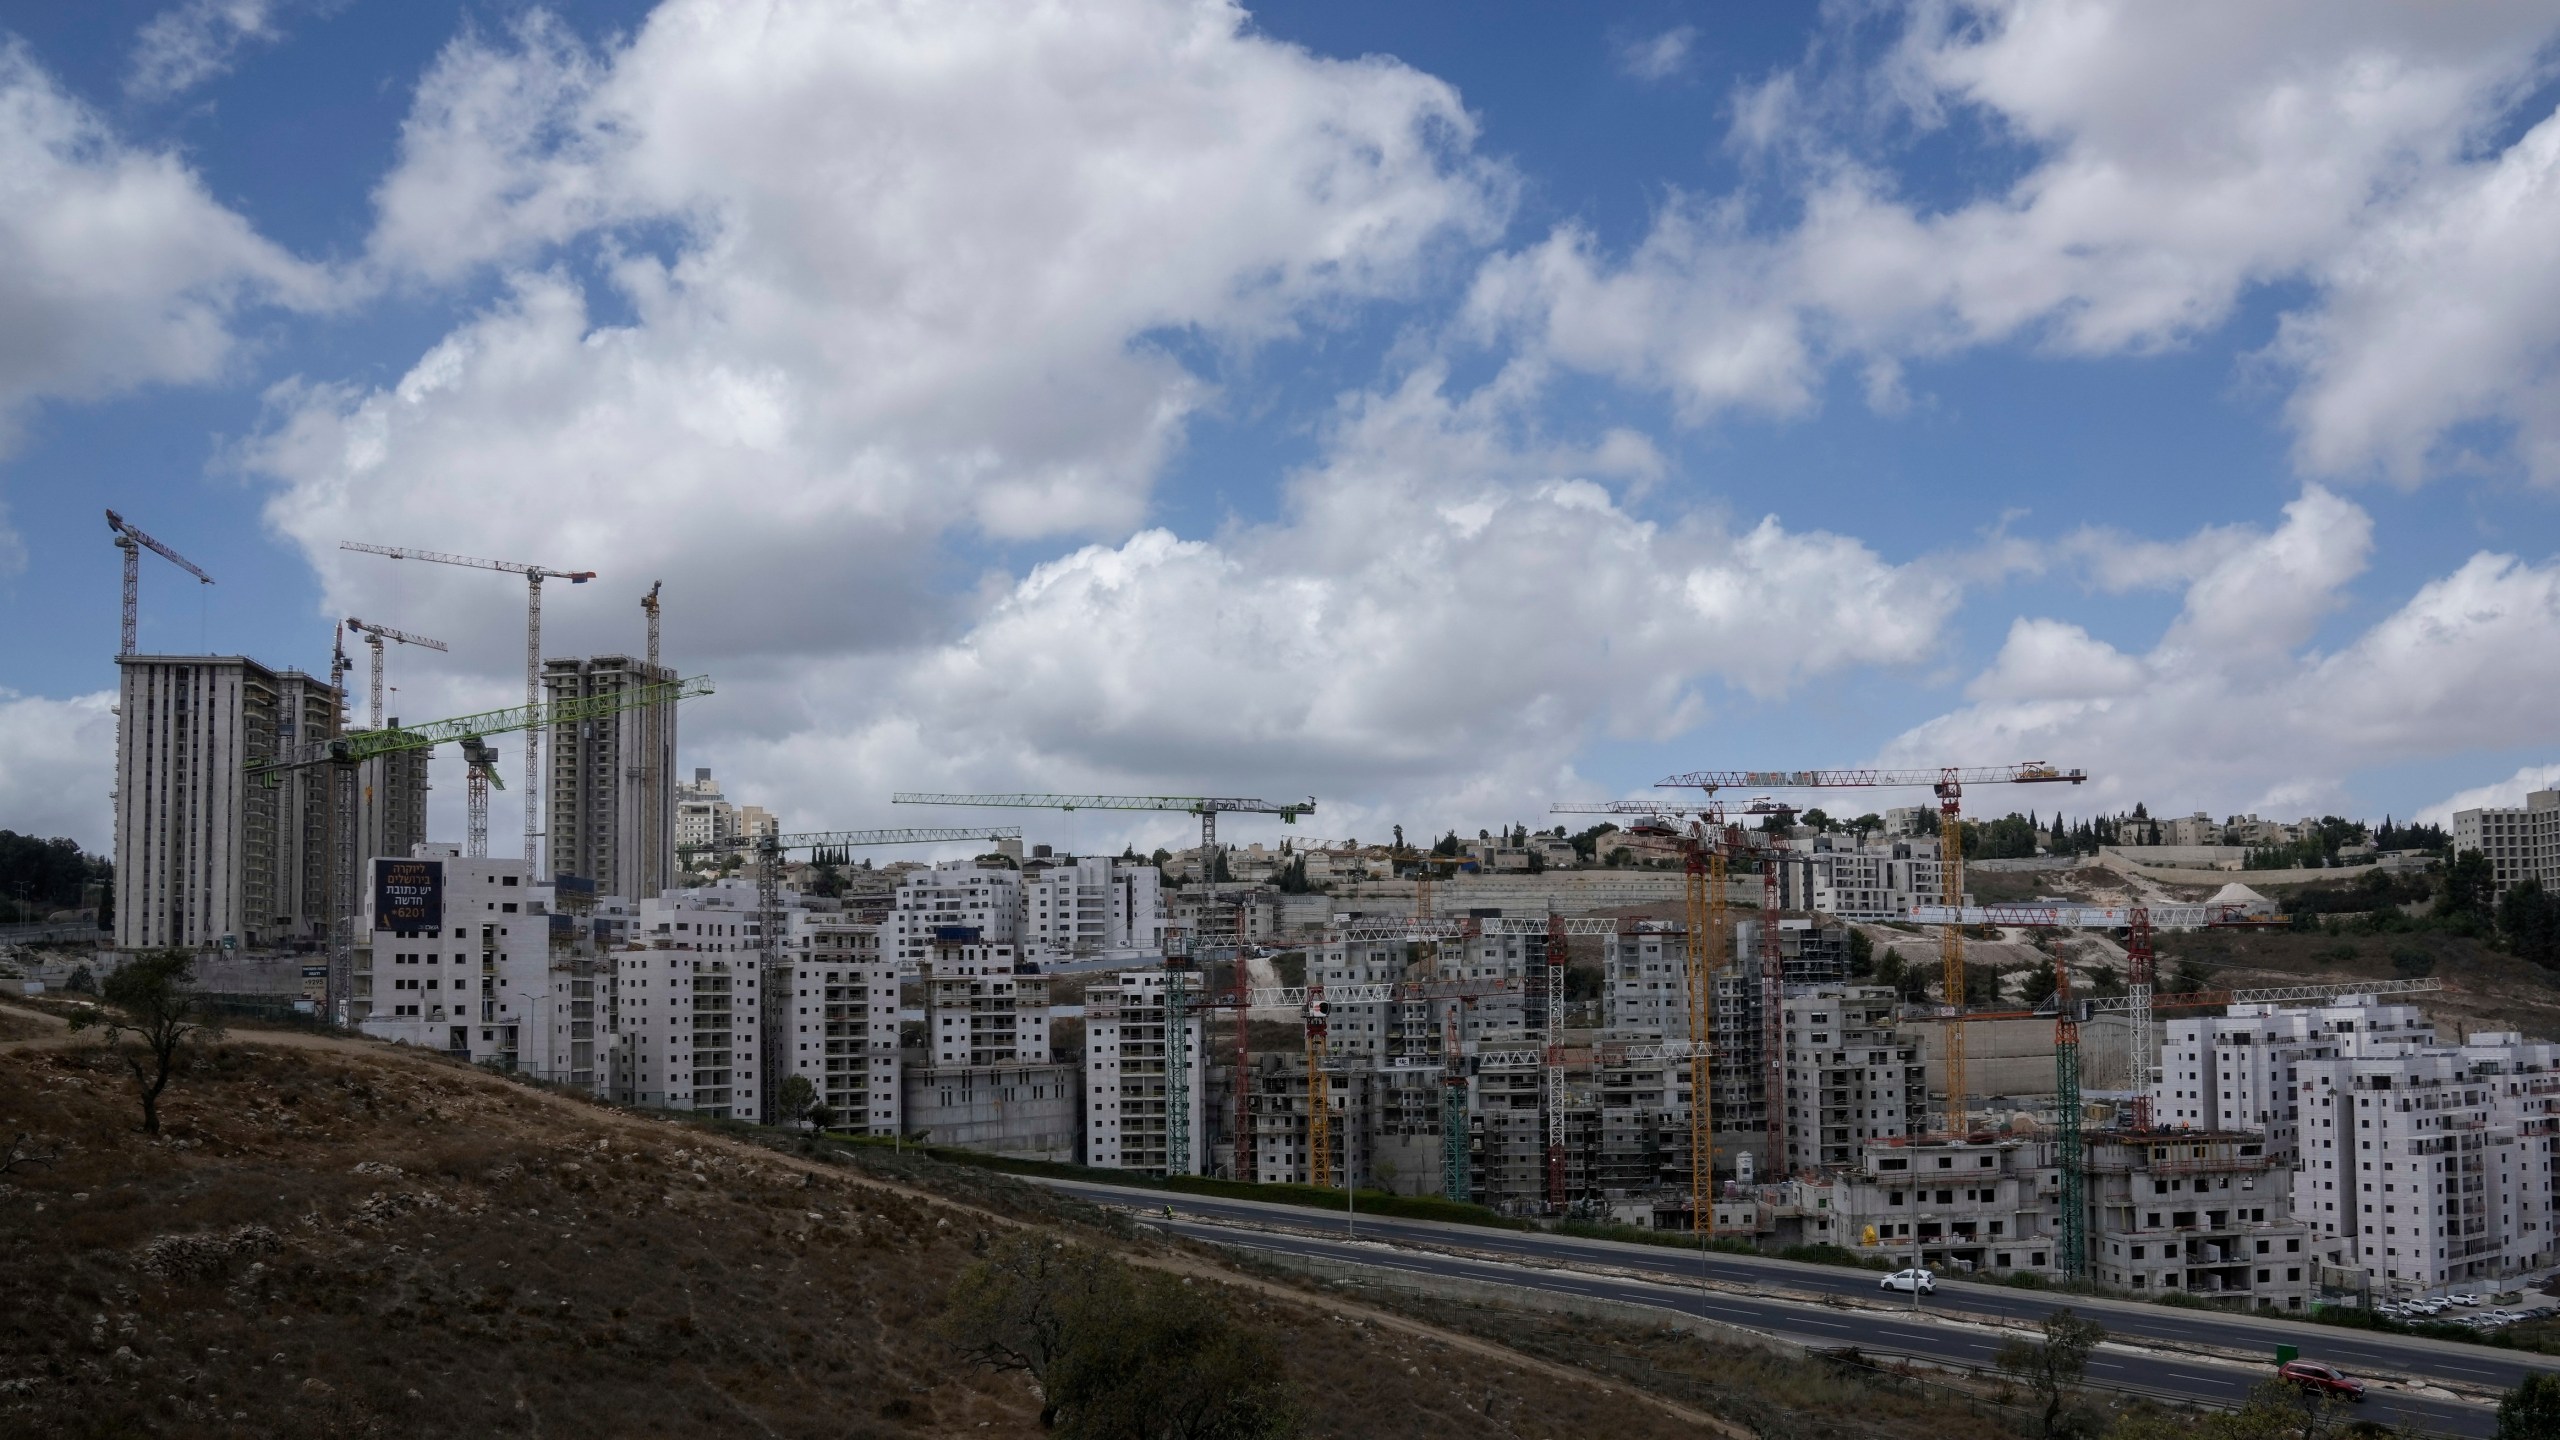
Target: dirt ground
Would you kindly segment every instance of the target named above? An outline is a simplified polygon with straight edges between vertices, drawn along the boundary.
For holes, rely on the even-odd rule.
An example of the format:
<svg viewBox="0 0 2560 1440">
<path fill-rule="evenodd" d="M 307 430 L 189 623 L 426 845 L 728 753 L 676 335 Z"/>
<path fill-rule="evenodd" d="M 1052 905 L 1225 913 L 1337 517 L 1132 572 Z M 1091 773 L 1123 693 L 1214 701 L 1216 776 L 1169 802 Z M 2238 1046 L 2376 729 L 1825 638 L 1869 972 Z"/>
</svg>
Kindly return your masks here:
<svg viewBox="0 0 2560 1440">
<path fill-rule="evenodd" d="M 129 1076 L 105 1055 L 52 1038 L 0 1045 L 0 1129 L 30 1131 L 43 1163 L 0 1176 L 0 1432 L 36 1435 L 823 1435 L 1036 1435 L 1036 1401 L 1021 1378 L 962 1368 L 929 1330 L 952 1279 L 1006 1219 L 1064 1212 L 1069 1203 L 982 1171 L 948 1198 L 684 1123 L 612 1110 L 422 1056 L 311 1035 L 235 1032 L 169 1091 L 161 1140 L 138 1134 Z M 1310 1435 L 1684 1435 L 1700 1418 L 1660 1400 L 1468 1337 L 1238 1276 L 1232 1302 L 1277 1333 Z M 1218 1284 L 1219 1261 L 1156 1246 L 1130 1252 Z M 1124 1246 L 1098 1218 L 1079 1238 Z"/>
</svg>

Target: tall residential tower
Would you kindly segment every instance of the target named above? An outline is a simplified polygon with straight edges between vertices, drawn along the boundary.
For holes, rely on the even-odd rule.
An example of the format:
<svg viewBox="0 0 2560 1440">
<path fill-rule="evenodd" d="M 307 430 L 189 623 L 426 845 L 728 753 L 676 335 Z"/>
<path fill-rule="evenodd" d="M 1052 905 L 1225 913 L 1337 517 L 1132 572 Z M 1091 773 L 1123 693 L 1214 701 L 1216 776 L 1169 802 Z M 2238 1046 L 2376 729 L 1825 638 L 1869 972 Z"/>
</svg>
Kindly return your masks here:
<svg viewBox="0 0 2560 1440">
<path fill-rule="evenodd" d="M 677 727 L 673 705 L 628 708 L 609 717 L 548 726 L 547 876 L 566 874 L 593 880 L 602 892 L 637 899 L 656 896 L 669 885 L 674 863 Z M 546 699 L 553 703 L 613 694 L 678 678 L 673 670 L 620 654 L 545 661 L 543 675 Z"/>
</svg>

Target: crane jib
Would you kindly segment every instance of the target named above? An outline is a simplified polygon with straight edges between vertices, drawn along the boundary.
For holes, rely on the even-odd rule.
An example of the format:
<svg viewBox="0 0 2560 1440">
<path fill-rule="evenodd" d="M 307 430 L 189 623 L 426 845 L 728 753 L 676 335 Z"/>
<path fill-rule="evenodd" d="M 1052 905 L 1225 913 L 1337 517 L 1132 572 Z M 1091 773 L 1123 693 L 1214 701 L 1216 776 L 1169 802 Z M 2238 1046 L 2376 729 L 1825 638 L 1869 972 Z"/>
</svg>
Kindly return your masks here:
<svg viewBox="0 0 2560 1440">
<path fill-rule="evenodd" d="M 476 736 L 586 721 L 646 706 L 714 694 L 709 676 L 697 676 L 681 681 L 657 683 L 603 695 L 545 702 L 392 729 L 363 731 L 286 749 L 272 758 L 251 758 L 244 767 L 254 774 L 329 763 L 360 763 L 384 754 L 421 749 Z"/>
</svg>

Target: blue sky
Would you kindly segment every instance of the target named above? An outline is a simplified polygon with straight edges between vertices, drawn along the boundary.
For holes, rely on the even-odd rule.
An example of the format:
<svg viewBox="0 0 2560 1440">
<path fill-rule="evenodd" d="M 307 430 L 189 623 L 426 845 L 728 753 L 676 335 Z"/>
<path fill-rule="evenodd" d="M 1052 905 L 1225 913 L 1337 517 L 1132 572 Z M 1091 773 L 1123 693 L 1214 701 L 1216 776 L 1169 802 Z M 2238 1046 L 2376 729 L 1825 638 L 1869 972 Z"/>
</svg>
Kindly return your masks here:
<svg viewBox="0 0 2560 1440">
<path fill-rule="evenodd" d="M 112 505 L 218 577 L 209 590 L 146 561 L 143 647 L 321 664 L 331 616 L 357 613 L 455 644 L 393 663 L 411 717 L 505 703 L 521 675 L 521 591 L 476 572 L 425 573 L 335 551 L 353 538 L 599 569 L 602 582 L 551 600 L 554 653 L 637 644 L 636 595 L 664 577 L 674 658 L 723 682 L 685 715 L 686 756 L 801 826 L 885 823 L 891 788 L 1165 789 L 1323 796 L 1327 835 L 1537 821 L 1548 800 L 1628 793 L 1690 766 L 2057 760 L 2101 777 L 2073 806 L 2398 814 L 2551 779 L 2560 293 L 2553 5 L 2485 6 L 2428 26 L 2385 4 L 2265 5 L 2240 18 L 2126 5 L 1610 6 L 1093 3 L 1075 17 L 1008 5 L 156 3 L 0 6 L 0 176 L 20 176 L 0 234 L 0 527 L 0 824 L 104 844 L 117 565 L 99 510 Z M 458 829 L 459 776 L 439 773 L 438 823 Z"/>
</svg>

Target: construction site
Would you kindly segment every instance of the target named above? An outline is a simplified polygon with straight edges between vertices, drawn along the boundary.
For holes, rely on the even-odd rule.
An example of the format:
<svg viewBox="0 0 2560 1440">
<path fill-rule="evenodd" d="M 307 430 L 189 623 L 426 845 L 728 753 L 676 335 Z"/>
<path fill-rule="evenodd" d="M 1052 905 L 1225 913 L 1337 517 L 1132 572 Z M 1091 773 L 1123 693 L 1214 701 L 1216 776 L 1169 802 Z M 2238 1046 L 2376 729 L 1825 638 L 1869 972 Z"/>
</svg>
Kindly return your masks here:
<svg viewBox="0 0 2560 1440">
<path fill-rule="evenodd" d="M 2080 785 L 2086 774 L 2042 762 L 1900 770 L 1702 770 L 1666 777 L 1649 798 L 1553 806 L 1554 813 L 1611 816 L 1611 844 L 1677 861 L 1594 890 L 1545 879 L 1526 830 L 1476 846 L 1222 845 L 1220 817 L 1300 821 L 1318 802 L 1219 796 L 897 793 L 892 803 L 961 809 L 1182 813 L 1200 826 L 1190 857 L 1059 857 L 1003 824 L 786 832 L 764 812 L 691 802 L 717 789 L 677 784 L 677 703 L 713 693 L 662 662 L 660 586 L 639 597 L 646 641 L 631 654 L 546 658 L 541 633 L 544 582 L 590 583 L 593 573 L 350 542 L 350 552 L 520 576 L 527 588 L 524 706 L 415 724 L 385 714 L 385 651 L 445 642 L 357 617 L 336 628 L 327 677 L 226 658 L 132 654 L 139 552 L 149 548 L 209 584 L 192 562 L 110 513 L 125 572 L 124 781 L 119 791 L 117 948 L 298 957 L 304 1007 L 344 1025 L 633 1102 L 781 1123 L 820 1107 L 848 1128 L 1126 1171 L 1438 1196 L 1496 1211 L 1764 1241 L 1874 1248 L 1956 1268 L 2082 1274 L 2131 1209 L 2093 1199 L 2091 1147 L 2102 1139 L 2118 1175 L 2152 1153 L 2159 1056 L 2153 933 L 2269 924 L 2251 904 L 1974 904 L 1958 846 L 1967 789 Z M 1925 792 L 1925 823 L 1875 854 L 1805 851 L 1798 794 Z M 2051 968 L 2034 1005 L 1969 1004 L 1968 945 L 2005 946 Z M 450 742 L 466 761 L 465 838 L 447 846 L 426 836 L 426 756 Z M 1225 882 L 1240 864 L 1305 878 L 1312 858 L 1354 868 L 1342 896 L 1291 907 Z M 488 814 L 504 736 L 523 746 L 522 857 L 491 859 Z M 2184 1006 L 2301 1004 L 2430 987 L 2420 980 L 2179 997 Z M 2076 996 L 2067 934 L 2102 935 L 2124 966 L 2117 994 Z M 1936 984 L 1881 984 L 1871 956 L 1903 937 L 1934 938 Z M 984 847 L 972 858 L 843 873 L 857 849 Z M 476 948 L 432 951 L 453 906 L 529 918 L 476 926 Z M 369 650 L 368 725 L 352 725 L 348 639 Z M 1921 1190 L 1910 1171 L 1962 1167 L 1974 1184 Z M 2299 1304 L 2299 1269 L 2259 1290 L 2264 1304 Z M 1403 908 L 1358 897 L 1400 885 Z M 1561 828 L 1536 842 L 1570 858 Z"/>
</svg>

